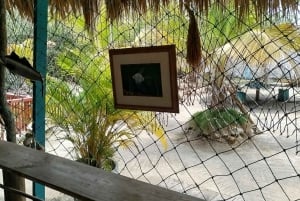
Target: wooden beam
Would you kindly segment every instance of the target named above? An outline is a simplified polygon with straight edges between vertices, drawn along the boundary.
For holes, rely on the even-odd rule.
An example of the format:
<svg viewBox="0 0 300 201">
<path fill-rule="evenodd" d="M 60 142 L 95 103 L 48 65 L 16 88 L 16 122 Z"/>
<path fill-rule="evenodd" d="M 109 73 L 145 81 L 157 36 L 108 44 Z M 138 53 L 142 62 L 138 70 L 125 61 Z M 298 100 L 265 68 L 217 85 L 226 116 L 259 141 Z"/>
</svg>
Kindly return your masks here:
<svg viewBox="0 0 300 201">
<path fill-rule="evenodd" d="M 112 173 L 77 162 L 66 159 L 12 143 L 8 142 L 0 141 L 0 168 L 11 171 L 34 181 L 39 182 L 54 189 L 77 198 L 86 200 L 109 201 L 169 201 L 173 200 L 180 201 L 203 201 L 201 199 L 173 191 L 157 186 Z"/>
<path fill-rule="evenodd" d="M 32 128 L 35 140 L 39 145 L 45 146 L 45 116 L 46 112 L 45 103 L 45 98 L 46 84 L 45 80 L 47 68 L 47 36 L 48 14 L 48 0 L 34 0 L 34 48 L 33 65 L 35 69 L 39 72 L 42 77 L 43 82 L 33 82 L 33 118 L 33 126 Z M 33 195 L 45 201 L 45 188 L 44 186 L 34 182 L 33 185 Z"/>
</svg>

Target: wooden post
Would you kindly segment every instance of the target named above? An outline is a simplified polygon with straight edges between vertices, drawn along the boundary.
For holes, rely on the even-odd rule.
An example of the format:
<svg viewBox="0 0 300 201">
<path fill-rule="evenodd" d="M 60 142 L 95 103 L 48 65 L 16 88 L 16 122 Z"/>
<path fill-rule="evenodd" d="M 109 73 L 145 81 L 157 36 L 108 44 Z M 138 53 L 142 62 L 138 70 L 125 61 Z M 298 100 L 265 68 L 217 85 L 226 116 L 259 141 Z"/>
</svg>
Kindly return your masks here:
<svg viewBox="0 0 300 201">
<path fill-rule="evenodd" d="M 259 101 L 260 91 L 260 89 L 258 88 L 256 88 L 256 93 L 255 100 L 258 101 Z"/>
<path fill-rule="evenodd" d="M 47 59 L 47 35 L 48 1 L 46 0 L 35 0 L 34 3 L 34 52 L 33 65 L 36 70 L 40 72 L 44 80 L 46 75 Z M 45 80 L 43 84 L 42 82 L 36 81 L 33 86 L 33 131 L 34 137 L 36 142 L 45 147 L 45 97 L 46 87 Z M 33 182 L 33 195 L 45 201 L 45 188 L 43 185 Z"/>
<path fill-rule="evenodd" d="M 16 143 L 16 130 L 15 123 L 13 115 L 8 106 L 6 98 L 5 83 L 5 66 L 0 63 L 0 111 L 1 117 L 5 124 L 6 135 L 7 141 L 11 142 Z M 7 44 L 6 16 L 6 0 L 0 0 L 0 57 L 3 61 L 6 54 Z M 3 182 L 5 186 L 14 189 L 21 191 L 25 191 L 25 179 L 16 175 L 11 172 L 3 170 Z M 25 201 L 25 197 L 22 196 L 10 191 L 5 190 L 4 193 L 5 200 L 9 201 L 13 200 L 14 201 Z"/>
<path fill-rule="evenodd" d="M 282 88 L 278 90 L 278 99 L 277 97 L 278 101 L 283 102 L 287 101 L 289 98 L 289 89 L 283 88 Z"/>
<path fill-rule="evenodd" d="M 7 142 L 0 141 L 0 168 L 9 170 L 22 175 L 32 180 L 38 181 L 58 191 L 82 200 L 89 201 L 120 201 L 124 200 L 129 201 L 205 201 L 202 199 L 198 198 L 147 183 L 120 175 L 105 171 L 100 168 L 96 168 L 88 165 L 60 157 L 47 153 L 36 151 L 32 149 Z"/>
</svg>

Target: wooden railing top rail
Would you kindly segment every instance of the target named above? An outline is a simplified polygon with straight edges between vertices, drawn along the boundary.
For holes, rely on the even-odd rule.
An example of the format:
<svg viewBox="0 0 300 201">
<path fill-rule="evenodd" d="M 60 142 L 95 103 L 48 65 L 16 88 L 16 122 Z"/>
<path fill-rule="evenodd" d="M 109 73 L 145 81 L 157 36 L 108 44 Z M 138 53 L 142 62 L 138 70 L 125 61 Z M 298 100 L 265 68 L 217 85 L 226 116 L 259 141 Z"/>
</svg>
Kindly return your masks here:
<svg viewBox="0 0 300 201">
<path fill-rule="evenodd" d="M 0 168 L 14 172 L 22 176 L 50 187 L 66 194 L 85 200 L 108 201 L 202 201 L 200 199 L 173 191 L 149 184 L 136 180 L 88 166 L 80 163 L 29 148 L 8 142 L 0 141 Z"/>
</svg>

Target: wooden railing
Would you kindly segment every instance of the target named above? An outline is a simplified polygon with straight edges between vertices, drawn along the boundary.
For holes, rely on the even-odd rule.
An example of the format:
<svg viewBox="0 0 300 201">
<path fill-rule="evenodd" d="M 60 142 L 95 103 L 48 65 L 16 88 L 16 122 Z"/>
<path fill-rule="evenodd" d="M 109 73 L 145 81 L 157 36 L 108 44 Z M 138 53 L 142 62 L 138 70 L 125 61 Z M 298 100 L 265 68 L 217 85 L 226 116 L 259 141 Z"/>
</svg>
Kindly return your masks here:
<svg viewBox="0 0 300 201">
<path fill-rule="evenodd" d="M 23 131 L 25 131 L 27 126 L 30 122 L 32 119 L 32 97 L 30 96 L 17 95 L 10 93 L 8 93 L 6 94 L 7 102 L 11 110 L 15 117 L 15 121 L 17 132 L 20 133 Z"/>
<path fill-rule="evenodd" d="M 19 145 L 4 141 L 0 141 L 0 168 L 10 171 L 27 178 L 45 185 L 59 191 L 77 198 L 89 201 L 91 200 L 96 201 L 203 201 L 203 200 L 184 194 L 173 191 L 136 180 L 105 171 L 77 162 L 66 159 Z"/>
</svg>

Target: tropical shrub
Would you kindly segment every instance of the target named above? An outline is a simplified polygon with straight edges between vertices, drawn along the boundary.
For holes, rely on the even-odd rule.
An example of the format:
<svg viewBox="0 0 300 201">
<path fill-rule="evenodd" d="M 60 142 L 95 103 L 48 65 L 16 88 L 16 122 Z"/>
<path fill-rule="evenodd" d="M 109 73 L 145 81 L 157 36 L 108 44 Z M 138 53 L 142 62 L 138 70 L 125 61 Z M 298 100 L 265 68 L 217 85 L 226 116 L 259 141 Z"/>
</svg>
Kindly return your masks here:
<svg viewBox="0 0 300 201">
<path fill-rule="evenodd" d="M 166 141 L 163 130 L 157 121 L 150 112 L 132 111 L 115 109 L 113 103 L 111 76 L 108 59 L 108 55 L 95 55 L 93 49 L 87 46 L 85 50 L 80 51 L 75 49 L 63 53 L 58 56 L 57 64 L 67 81 L 60 80 L 49 76 L 47 83 L 47 116 L 51 121 L 54 126 L 62 128 L 67 134 L 64 138 L 73 143 L 76 154 L 78 159 L 92 165 L 106 169 L 110 169 L 110 159 L 114 154 L 117 147 L 128 147 L 134 145 L 134 137 L 143 130 L 154 133 L 160 140 L 165 148 L 166 146 Z"/>
</svg>

